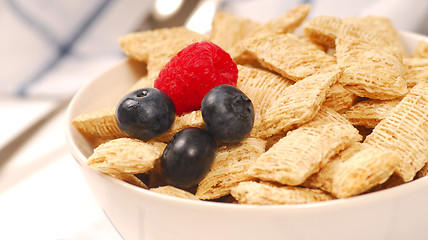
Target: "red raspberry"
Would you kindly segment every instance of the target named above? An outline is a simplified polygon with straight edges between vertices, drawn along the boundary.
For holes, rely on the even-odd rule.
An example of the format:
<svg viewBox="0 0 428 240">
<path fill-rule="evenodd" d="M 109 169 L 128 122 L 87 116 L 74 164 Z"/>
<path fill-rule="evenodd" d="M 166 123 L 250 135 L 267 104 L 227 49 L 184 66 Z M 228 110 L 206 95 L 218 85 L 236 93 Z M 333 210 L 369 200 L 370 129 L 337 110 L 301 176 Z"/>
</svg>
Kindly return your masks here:
<svg viewBox="0 0 428 240">
<path fill-rule="evenodd" d="M 160 72 L 158 77 L 154 83 L 154 87 L 164 91 L 170 96 L 175 104 L 177 115 L 199 109 L 203 98 L 213 87 L 223 84 L 227 84 L 236 86 L 238 74 L 237 66 L 228 53 L 212 42 L 204 41 L 194 43 L 181 50 L 178 54 L 171 59 Z"/>
</svg>

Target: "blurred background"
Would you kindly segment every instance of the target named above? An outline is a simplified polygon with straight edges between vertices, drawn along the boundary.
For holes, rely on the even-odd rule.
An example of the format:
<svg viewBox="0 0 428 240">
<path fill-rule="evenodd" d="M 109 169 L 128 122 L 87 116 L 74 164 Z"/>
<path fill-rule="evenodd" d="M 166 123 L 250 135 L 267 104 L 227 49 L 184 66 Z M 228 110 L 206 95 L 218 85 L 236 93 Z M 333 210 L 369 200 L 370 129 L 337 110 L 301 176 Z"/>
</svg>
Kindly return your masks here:
<svg viewBox="0 0 428 240">
<path fill-rule="evenodd" d="M 84 84 L 125 58 L 119 48 L 117 38 L 127 33 L 155 28 L 185 25 L 197 31 L 209 31 L 211 19 L 215 11 L 225 11 L 262 22 L 277 17 L 289 9 L 303 3 L 313 4 L 309 18 L 320 15 L 329 15 L 341 17 L 376 15 L 388 17 L 399 30 L 428 34 L 428 0 L 319 0 L 204 0 L 30 0 L 0 0 L 0 168 L 0 239 L 120 239 L 89 193 L 71 157 L 68 153 L 63 134 L 63 114 L 70 97 Z"/>
<path fill-rule="evenodd" d="M 0 62 L 3 69 L 0 73 L 0 93 L 7 93 L 25 96 L 53 96 L 61 97 L 75 91 L 84 82 L 123 57 L 117 43 L 118 37 L 128 32 L 145 29 L 185 24 L 186 19 L 199 2 L 198 0 L 126 0 L 122 1 L 114 0 L 34 0 L 30 1 L 20 0 L 0 0 Z M 358 1 L 318 0 L 231 0 L 227 1 L 211 0 L 206 2 L 223 10 L 263 22 L 278 16 L 288 9 L 302 3 L 312 3 L 312 9 L 309 17 L 320 15 L 330 15 L 342 17 L 349 16 L 379 15 L 389 17 L 398 29 L 423 33 L 428 33 L 428 0 L 362 0 Z"/>
</svg>

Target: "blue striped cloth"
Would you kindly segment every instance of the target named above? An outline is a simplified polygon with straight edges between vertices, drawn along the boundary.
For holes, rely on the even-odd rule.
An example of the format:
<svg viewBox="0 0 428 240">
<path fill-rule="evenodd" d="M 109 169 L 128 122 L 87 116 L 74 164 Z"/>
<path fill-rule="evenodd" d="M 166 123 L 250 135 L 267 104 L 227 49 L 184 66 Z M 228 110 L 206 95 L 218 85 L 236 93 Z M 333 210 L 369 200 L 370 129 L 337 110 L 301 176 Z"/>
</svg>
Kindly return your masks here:
<svg viewBox="0 0 428 240">
<path fill-rule="evenodd" d="M 71 95 L 83 84 L 123 58 L 117 42 L 118 37 L 137 28 L 151 9 L 152 1 L 127 0 L 123 1 L 113 0 L 0 0 L 0 63 L 1 67 L 0 76 L 0 93 L 24 96 L 62 97 Z"/>
</svg>

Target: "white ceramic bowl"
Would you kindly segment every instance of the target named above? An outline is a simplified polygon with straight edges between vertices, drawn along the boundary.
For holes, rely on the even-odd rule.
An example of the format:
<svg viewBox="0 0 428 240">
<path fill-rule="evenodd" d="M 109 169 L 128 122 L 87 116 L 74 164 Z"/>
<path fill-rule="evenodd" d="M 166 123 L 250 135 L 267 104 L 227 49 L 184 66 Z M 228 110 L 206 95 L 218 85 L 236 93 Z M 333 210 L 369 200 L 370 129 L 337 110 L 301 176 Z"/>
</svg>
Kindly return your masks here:
<svg viewBox="0 0 428 240">
<path fill-rule="evenodd" d="M 68 108 L 66 119 L 66 136 L 71 153 L 77 161 L 92 192 L 107 216 L 124 239 L 167 240 L 219 240 L 236 239 L 254 240 L 267 239 L 271 240 L 284 239 L 428 239 L 428 223 L 426 219 L 428 215 L 428 178 L 423 178 L 391 189 L 350 198 L 303 205 L 264 206 L 244 205 L 186 200 L 151 192 L 131 185 L 101 174 L 87 167 L 85 162 L 92 151 L 91 145 L 71 126 L 71 120 L 79 114 L 115 104 L 136 79 L 144 73 L 144 65 L 128 60 L 109 70 L 82 88 L 74 97 Z M 402 33 L 402 37 L 409 52 L 416 46 L 417 42 L 425 37 L 411 33 Z"/>
</svg>

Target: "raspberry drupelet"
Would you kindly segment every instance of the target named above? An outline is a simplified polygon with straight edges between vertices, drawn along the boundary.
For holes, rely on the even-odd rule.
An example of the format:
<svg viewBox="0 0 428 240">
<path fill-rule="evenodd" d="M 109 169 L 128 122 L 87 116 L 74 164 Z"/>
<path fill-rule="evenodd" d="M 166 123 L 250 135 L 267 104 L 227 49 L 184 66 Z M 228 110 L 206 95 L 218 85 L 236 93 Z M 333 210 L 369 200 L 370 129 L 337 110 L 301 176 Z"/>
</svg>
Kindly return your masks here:
<svg viewBox="0 0 428 240">
<path fill-rule="evenodd" d="M 214 43 L 207 41 L 203 41 L 194 43 L 181 50 L 178 54 L 171 59 L 160 72 L 158 77 L 154 83 L 154 87 L 164 91 L 172 98 L 176 108 L 177 115 L 199 109 L 203 98 L 212 88 L 222 84 L 228 84 L 236 87 L 238 75 L 238 71 L 236 63 L 231 59 L 230 55 Z"/>
</svg>

